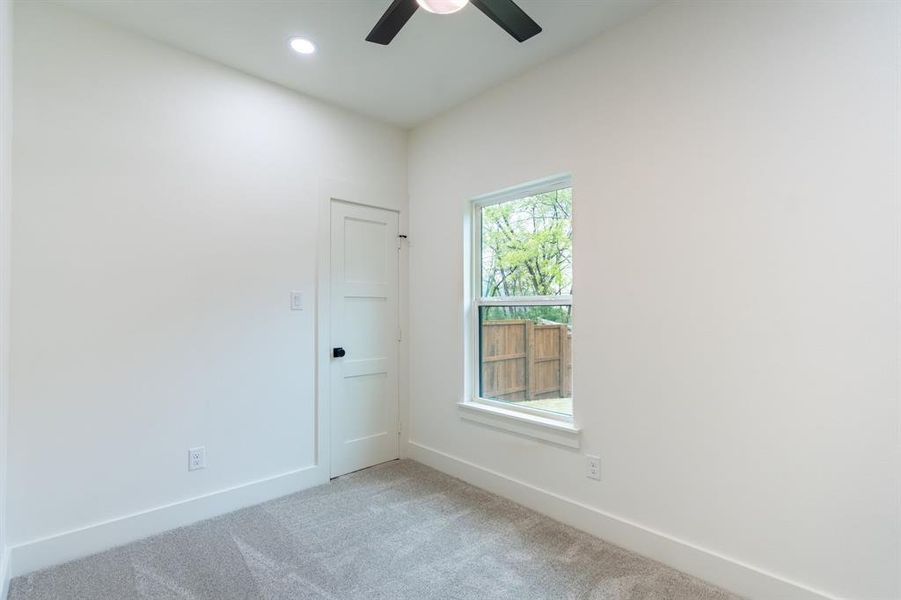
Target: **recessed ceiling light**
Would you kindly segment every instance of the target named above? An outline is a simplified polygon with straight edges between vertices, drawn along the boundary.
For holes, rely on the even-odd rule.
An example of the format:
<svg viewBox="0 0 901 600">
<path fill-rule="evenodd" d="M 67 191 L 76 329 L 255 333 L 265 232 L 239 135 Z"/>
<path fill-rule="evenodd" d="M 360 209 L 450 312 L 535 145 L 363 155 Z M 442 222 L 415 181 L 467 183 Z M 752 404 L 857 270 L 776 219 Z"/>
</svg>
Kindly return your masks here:
<svg viewBox="0 0 901 600">
<path fill-rule="evenodd" d="M 290 47 L 295 51 L 301 54 L 312 54 L 316 52 L 316 47 L 314 43 L 307 39 L 299 37 L 295 37 L 290 40 Z"/>
<path fill-rule="evenodd" d="M 468 4 L 469 0 L 417 0 L 418 5 L 427 11 L 438 14 L 450 14 L 458 11 Z"/>
</svg>

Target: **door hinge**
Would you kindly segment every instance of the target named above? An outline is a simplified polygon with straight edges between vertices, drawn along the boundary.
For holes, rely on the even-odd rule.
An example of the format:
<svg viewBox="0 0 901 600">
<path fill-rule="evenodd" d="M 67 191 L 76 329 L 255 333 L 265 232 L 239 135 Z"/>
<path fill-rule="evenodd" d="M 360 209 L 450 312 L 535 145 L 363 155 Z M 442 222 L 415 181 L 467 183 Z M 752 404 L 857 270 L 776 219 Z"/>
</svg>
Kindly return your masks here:
<svg viewBox="0 0 901 600">
<path fill-rule="evenodd" d="M 402 242 L 407 239 L 407 235 L 403 234 L 399 234 L 397 237 L 397 248 L 400 249 L 402 248 Z"/>
<path fill-rule="evenodd" d="M 399 326 L 397 329 L 397 341 L 399 342 L 403 340 L 402 333 L 403 333 L 401 328 Z"/>
</svg>

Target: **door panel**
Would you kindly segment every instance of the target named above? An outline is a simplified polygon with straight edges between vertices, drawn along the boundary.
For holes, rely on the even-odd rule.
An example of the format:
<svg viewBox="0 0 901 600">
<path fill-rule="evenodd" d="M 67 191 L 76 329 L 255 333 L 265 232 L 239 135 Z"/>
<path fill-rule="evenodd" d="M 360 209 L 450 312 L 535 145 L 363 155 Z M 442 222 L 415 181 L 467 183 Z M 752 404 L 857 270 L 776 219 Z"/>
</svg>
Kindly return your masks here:
<svg viewBox="0 0 901 600">
<path fill-rule="evenodd" d="M 334 347 L 342 347 L 347 352 L 343 358 L 331 358 L 331 392 L 330 435 L 331 476 L 335 477 L 398 457 L 398 387 L 397 383 L 398 323 L 398 216 L 395 212 L 333 201 L 331 207 L 331 342 Z"/>
</svg>

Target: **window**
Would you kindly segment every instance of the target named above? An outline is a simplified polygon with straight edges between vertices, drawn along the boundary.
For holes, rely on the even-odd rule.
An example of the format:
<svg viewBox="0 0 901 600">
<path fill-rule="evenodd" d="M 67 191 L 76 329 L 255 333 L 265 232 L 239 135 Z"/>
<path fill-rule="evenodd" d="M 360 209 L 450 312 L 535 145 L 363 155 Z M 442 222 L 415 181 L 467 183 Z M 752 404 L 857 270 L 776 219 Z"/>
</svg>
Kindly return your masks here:
<svg viewBox="0 0 901 600">
<path fill-rule="evenodd" d="M 474 315 L 475 397 L 477 401 L 562 420 L 572 420 L 572 190 L 569 178 L 557 178 L 534 185 L 530 185 L 477 199 L 473 204 L 474 259 L 473 264 Z"/>
</svg>

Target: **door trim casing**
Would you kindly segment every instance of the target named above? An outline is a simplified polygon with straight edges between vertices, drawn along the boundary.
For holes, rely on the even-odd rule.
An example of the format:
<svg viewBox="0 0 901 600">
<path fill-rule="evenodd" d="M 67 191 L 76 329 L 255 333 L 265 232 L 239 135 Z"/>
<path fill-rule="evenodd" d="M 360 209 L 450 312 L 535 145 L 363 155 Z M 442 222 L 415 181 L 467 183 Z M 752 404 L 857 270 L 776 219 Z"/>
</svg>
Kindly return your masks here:
<svg viewBox="0 0 901 600">
<path fill-rule="evenodd" d="M 331 208 L 333 201 L 390 211 L 398 213 L 399 232 L 404 235 L 407 231 L 406 194 L 374 186 L 363 187 L 344 181 L 325 179 L 319 182 L 317 259 L 315 347 L 316 351 L 315 404 L 316 416 L 315 465 L 331 478 L 330 436 L 331 382 L 331 332 L 330 307 L 331 285 Z M 401 459 L 408 455 L 409 428 L 407 423 L 408 409 L 408 336 L 404 333 L 398 345 L 397 379 L 398 383 L 398 414 L 400 434 L 398 438 L 398 453 Z M 402 331 L 407 331 L 408 243 L 403 243 L 398 254 L 398 319 Z"/>
</svg>

